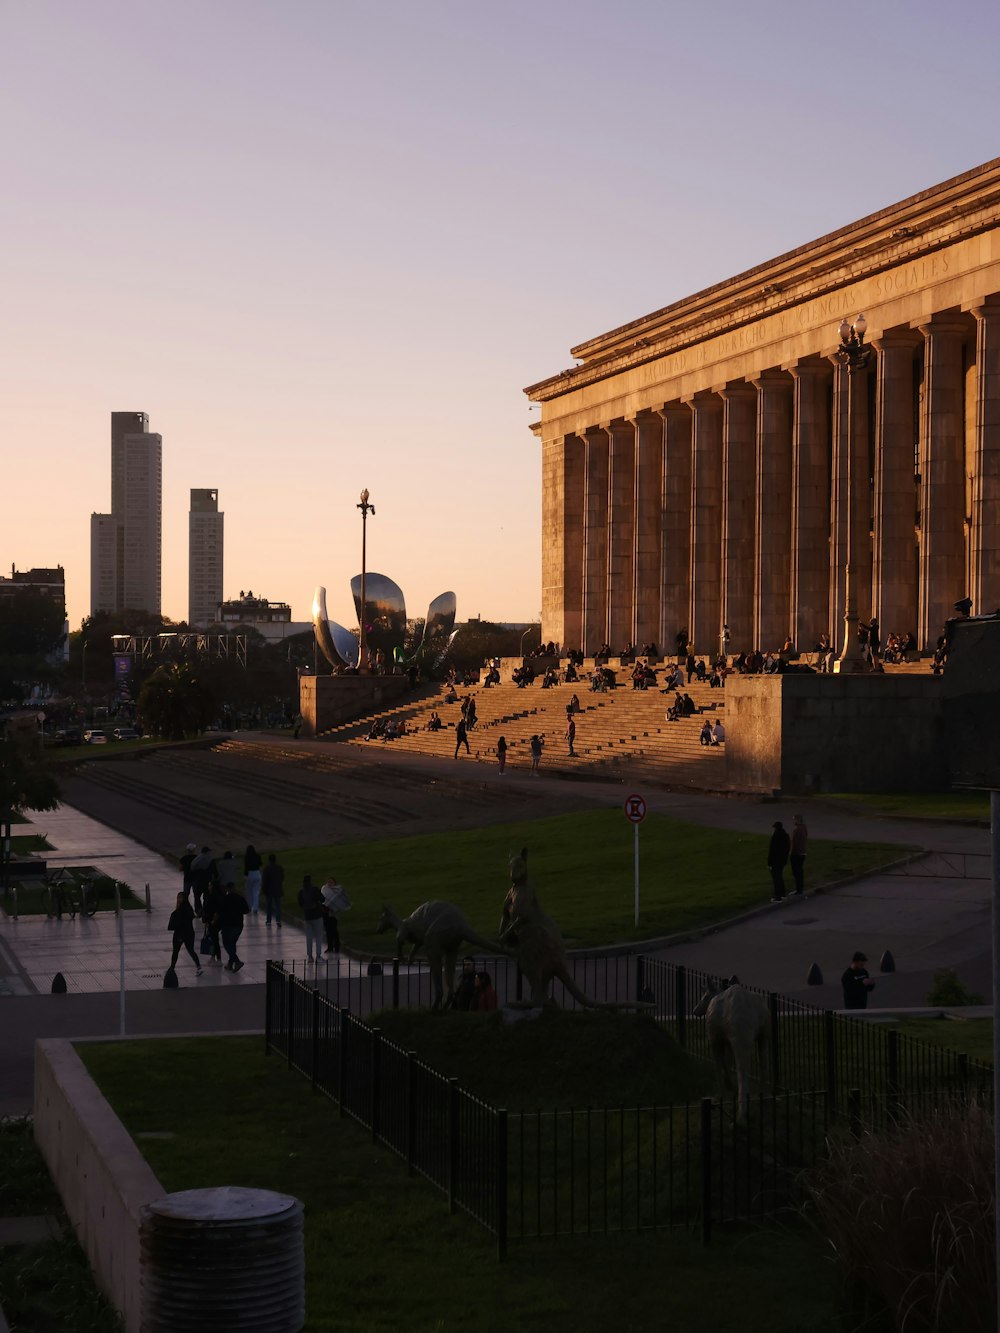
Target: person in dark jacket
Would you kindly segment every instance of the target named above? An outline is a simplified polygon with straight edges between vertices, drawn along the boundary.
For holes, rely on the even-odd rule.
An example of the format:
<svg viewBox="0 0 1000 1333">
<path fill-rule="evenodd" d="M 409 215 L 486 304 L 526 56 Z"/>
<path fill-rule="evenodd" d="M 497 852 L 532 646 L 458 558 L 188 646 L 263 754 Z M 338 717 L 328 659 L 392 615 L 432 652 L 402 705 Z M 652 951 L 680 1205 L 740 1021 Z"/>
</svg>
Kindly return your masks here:
<svg viewBox="0 0 1000 1333">
<path fill-rule="evenodd" d="M 245 900 L 233 883 L 227 887 L 221 903 L 219 914 L 221 939 L 228 956 L 226 968 L 234 973 L 239 971 L 244 965 L 238 956 L 237 949 L 238 940 L 243 930 L 245 917 L 249 909 Z"/>
<path fill-rule="evenodd" d="M 186 894 L 182 891 L 177 894 L 176 906 L 168 921 L 168 928 L 172 933 L 172 954 L 170 968 L 175 969 L 182 947 L 188 954 L 196 966 L 196 975 L 201 975 L 203 970 L 194 948 L 194 912 Z"/>
<path fill-rule="evenodd" d="M 204 897 L 215 877 L 215 864 L 208 846 L 203 846 L 200 853 L 193 860 L 190 868 L 191 882 L 194 898 L 194 910 L 196 915 L 202 913 Z"/>
<path fill-rule="evenodd" d="M 252 844 L 247 846 L 243 859 L 244 881 L 245 891 L 250 913 L 258 915 L 262 875 L 262 858 Z"/>
<path fill-rule="evenodd" d="M 866 1009 L 869 992 L 875 985 L 866 968 L 867 956 L 861 951 L 854 953 L 850 965 L 842 975 L 841 981 L 844 999 L 844 1008 L 849 1009 Z"/>
<path fill-rule="evenodd" d="M 457 1010 L 464 1011 L 471 1010 L 474 1006 L 477 977 L 474 958 L 467 956 L 463 959 L 462 970 L 452 1000 L 451 1007 Z"/>
<path fill-rule="evenodd" d="M 188 843 L 185 852 L 180 858 L 180 866 L 182 873 L 182 890 L 186 897 L 190 894 L 192 886 L 191 866 L 195 859 L 197 852 L 195 843 Z"/>
<path fill-rule="evenodd" d="M 221 914 L 224 896 L 220 887 L 213 883 L 207 889 L 202 900 L 202 910 L 201 917 L 213 943 L 213 950 L 211 957 L 213 962 L 221 962 L 220 930 L 221 926 Z"/>
<path fill-rule="evenodd" d="M 270 853 L 262 872 L 262 886 L 265 900 L 266 912 L 266 925 L 271 926 L 273 914 L 277 928 L 281 929 L 281 905 L 283 890 L 284 871 L 282 866 L 277 863 L 275 854 Z"/>
<path fill-rule="evenodd" d="M 768 867 L 771 873 L 773 889 L 772 902 L 782 901 L 785 895 L 784 869 L 788 862 L 791 844 L 790 838 L 781 821 L 775 821 L 768 851 Z"/>
<path fill-rule="evenodd" d="M 320 962 L 322 954 L 323 924 L 323 898 L 320 888 L 312 883 L 311 876 L 306 875 L 298 895 L 298 904 L 302 910 L 306 936 L 307 957 L 308 961 Z"/>
</svg>

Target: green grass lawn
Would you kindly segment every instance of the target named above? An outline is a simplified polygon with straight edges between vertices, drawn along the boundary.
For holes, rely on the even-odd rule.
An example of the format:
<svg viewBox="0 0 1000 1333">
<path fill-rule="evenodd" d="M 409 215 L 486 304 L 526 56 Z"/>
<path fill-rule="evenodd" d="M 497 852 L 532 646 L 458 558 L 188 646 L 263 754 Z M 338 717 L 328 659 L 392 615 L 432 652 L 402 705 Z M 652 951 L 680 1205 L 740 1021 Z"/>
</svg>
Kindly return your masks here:
<svg viewBox="0 0 1000 1333">
<path fill-rule="evenodd" d="M 22 835 L 12 835 L 11 840 L 11 851 L 14 856 L 24 856 L 34 853 L 40 853 L 52 849 L 52 845 L 43 834 L 24 834 Z"/>
<path fill-rule="evenodd" d="M 34 1139 L 30 1121 L 19 1120 L 0 1123 L 0 1217 L 53 1216 L 63 1227 L 62 1237 L 36 1244 L 0 1247 L 0 1306 L 13 1333 L 22 1330 L 34 1333 L 114 1333 L 121 1328 L 118 1318 L 97 1289 L 85 1256 L 75 1239 Z"/>
<path fill-rule="evenodd" d="M 693 1333 L 837 1333 L 842 1328 L 834 1313 L 836 1280 L 821 1242 L 800 1230 L 720 1234 L 709 1248 L 682 1232 L 516 1243 L 504 1265 L 497 1264 L 492 1240 L 469 1220 L 449 1214 L 445 1200 L 419 1178 L 408 1178 L 404 1164 L 350 1120 L 275 1057 L 264 1057 L 260 1038 L 211 1038 L 84 1045 L 78 1050 L 168 1191 L 224 1184 L 240 1184 L 291 1192 L 306 1205 L 307 1332 L 414 1329 L 543 1330 L 548 1333 L 660 1330 Z"/>
<path fill-rule="evenodd" d="M 994 1063 L 994 1041 L 993 1022 L 992 1018 L 972 1019 L 953 1019 L 913 1018 L 892 1025 L 900 1031 L 926 1042 L 946 1047 L 992 1067 Z"/>
<path fill-rule="evenodd" d="M 287 851 L 278 857 L 286 870 L 283 909 L 297 915 L 296 895 L 305 872 L 318 884 L 333 870 L 351 894 L 355 906 L 340 919 L 345 945 L 366 954 L 392 954 L 392 937 L 375 935 L 381 903 L 388 901 L 403 917 L 427 899 L 443 899 L 459 905 L 475 928 L 490 939 L 495 934 L 509 883 L 508 857 L 527 845 L 531 876 L 545 910 L 556 920 L 571 948 L 641 940 L 712 924 L 769 900 L 771 887 L 766 866 L 769 833 L 746 834 L 680 822 L 661 815 L 649 815 L 640 830 L 640 919 L 638 929 L 633 924 L 633 830 L 617 808 L 493 826 L 480 829 Z M 816 841 L 810 841 L 807 884 L 813 888 L 870 870 L 901 856 L 908 849 L 894 844 Z"/>
<path fill-rule="evenodd" d="M 824 800 L 841 802 L 876 816 L 891 816 L 918 819 L 950 819 L 962 821 L 990 821 L 990 797 L 988 791 L 958 790 L 938 793 L 841 793 L 824 796 Z"/>
</svg>

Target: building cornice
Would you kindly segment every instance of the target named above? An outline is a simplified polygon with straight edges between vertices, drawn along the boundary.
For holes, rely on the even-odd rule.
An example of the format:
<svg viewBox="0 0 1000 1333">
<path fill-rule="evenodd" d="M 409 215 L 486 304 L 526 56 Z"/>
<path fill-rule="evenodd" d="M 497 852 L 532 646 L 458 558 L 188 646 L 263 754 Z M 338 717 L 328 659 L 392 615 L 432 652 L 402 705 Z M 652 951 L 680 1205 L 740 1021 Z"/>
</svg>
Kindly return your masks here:
<svg viewBox="0 0 1000 1333">
<path fill-rule="evenodd" d="M 571 353 L 584 363 L 527 387 L 524 391 L 532 401 L 548 401 L 798 305 L 854 282 L 923 256 L 1000 224 L 1000 157 L 652 313 L 571 348 Z"/>
</svg>

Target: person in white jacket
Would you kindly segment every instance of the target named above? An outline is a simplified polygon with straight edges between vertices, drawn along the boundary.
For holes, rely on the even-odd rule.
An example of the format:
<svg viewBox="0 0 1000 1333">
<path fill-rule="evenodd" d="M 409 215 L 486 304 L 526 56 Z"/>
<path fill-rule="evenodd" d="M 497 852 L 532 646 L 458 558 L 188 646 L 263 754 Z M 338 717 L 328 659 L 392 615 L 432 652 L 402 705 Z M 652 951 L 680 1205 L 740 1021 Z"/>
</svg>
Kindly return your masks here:
<svg viewBox="0 0 1000 1333">
<path fill-rule="evenodd" d="M 334 952 L 339 954 L 340 946 L 338 916 L 340 912 L 347 910 L 351 907 L 351 899 L 334 874 L 330 873 L 321 888 L 323 903 L 323 918 L 326 936 L 326 953 Z"/>
</svg>

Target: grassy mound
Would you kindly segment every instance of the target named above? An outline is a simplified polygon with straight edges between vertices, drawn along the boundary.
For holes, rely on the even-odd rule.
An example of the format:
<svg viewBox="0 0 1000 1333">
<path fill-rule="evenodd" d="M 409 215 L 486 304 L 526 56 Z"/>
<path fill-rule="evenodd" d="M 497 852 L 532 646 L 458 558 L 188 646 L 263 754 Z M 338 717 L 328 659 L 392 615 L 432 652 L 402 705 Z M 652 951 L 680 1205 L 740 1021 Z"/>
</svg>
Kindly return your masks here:
<svg viewBox="0 0 1000 1333">
<path fill-rule="evenodd" d="M 425 1010 L 388 1010 L 370 1019 L 386 1037 L 490 1103 L 510 1109 L 667 1104 L 684 1102 L 715 1091 L 715 1073 L 707 1063 L 686 1053 L 655 1021 L 644 1015 L 598 1011 L 576 1014 L 548 1008 L 540 1017 L 509 1024 L 499 1014 L 431 1013 Z"/>
</svg>

